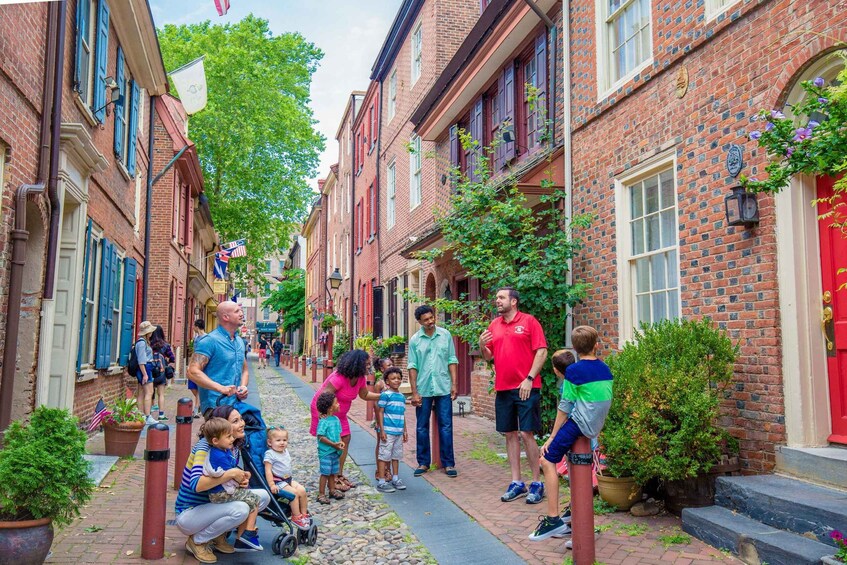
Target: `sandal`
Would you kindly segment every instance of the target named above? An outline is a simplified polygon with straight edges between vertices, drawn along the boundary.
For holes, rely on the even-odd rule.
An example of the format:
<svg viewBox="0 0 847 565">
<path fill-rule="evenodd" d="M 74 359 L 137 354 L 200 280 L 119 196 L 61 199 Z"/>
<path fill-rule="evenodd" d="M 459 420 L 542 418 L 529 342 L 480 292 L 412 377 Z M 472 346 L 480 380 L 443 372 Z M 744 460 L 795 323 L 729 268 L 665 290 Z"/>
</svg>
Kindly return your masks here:
<svg viewBox="0 0 847 565">
<path fill-rule="evenodd" d="M 356 488 L 358 485 L 343 475 L 339 475 L 336 480 L 340 480 L 349 488 Z"/>
<path fill-rule="evenodd" d="M 329 492 L 329 497 L 336 500 L 341 500 L 345 498 L 345 497 L 344 493 L 337 490 L 336 490 Z"/>
<path fill-rule="evenodd" d="M 316 500 L 318 503 L 326 505 L 326 504 L 330 504 L 330 502 L 326 495 L 322 494 L 318 495 Z"/>
<path fill-rule="evenodd" d="M 337 478 L 335 484 L 336 490 L 341 490 L 339 491 L 345 492 L 349 490 L 351 488 L 346 484 L 342 481 L 343 480 Z"/>
</svg>

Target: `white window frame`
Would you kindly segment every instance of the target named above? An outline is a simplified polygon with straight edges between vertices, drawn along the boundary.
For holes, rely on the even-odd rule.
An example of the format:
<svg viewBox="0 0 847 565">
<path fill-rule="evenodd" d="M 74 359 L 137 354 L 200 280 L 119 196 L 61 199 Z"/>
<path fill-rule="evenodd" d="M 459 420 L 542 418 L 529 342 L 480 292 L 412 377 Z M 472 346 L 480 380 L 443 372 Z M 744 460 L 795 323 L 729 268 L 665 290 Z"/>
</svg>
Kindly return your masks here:
<svg viewBox="0 0 847 565">
<path fill-rule="evenodd" d="M 704 0 L 705 8 L 706 22 L 712 21 L 718 18 L 722 14 L 726 13 L 734 6 L 742 0 Z"/>
<path fill-rule="evenodd" d="M 350 238 L 351 236 L 349 232 L 345 234 L 344 265 L 345 263 L 344 274 L 344 279 L 350 279 Z"/>
<path fill-rule="evenodd" d="M 422 73 L 422 22 L 420 22 L 414 29 L 411 35 L 411 85 L 414 86 L 414 85 L 420 77 Z"/>
<path fill-rule="evenodd" d="M 120 366 L 121 331 L 122 327 L 124 285 L 125 273 L 125 251 L 116 246 L 116 260 L 119 262 L 116 270 L 116 286 L 117 286 L 112 317 L 112 338 L 114 347 L 111 348 L 110 359 L 110 366 Z"/>
<path fill-rule="evenodd" d="M 653 27 L 652 8 L 652 0 L 646 0 L 648 13 L 650 14 L 647 33 L 649 40 L 649 56 L 623 76 L 616 78 L 612 76 L 612 64 L 611 27 L 618 16 L 624 14 L 627 8 L 642 0 L 621 0 L 621 5 L 613 14 L 609 13 L 609 0 L 596 0 L 596 13 L 600 15 L 596 20 L 596 36 L 602 39 L 597 42 L 597 60 L 598 102 L 602 101 L 647 68 L 653 64 L 653 46 L 652 31 Z"/>
<path fill-rule="evenodd" d="M 86 253 L 92 248 L 96 250 L 89 260 L 88 271 L 89 281 L 84 281 L 86 294 L 83 316 L 91 308 L 90 315 L 85 319 L 84 334 L 81 338 L 84 344 L 87 336 L 89 340 L 87 351 L 83 349 L 83 357 L 80 364 L 80 371 L 93 370 L 96 364 L 96 353 L 98 321 L 99 319 L 100 273 L 102 269 L 102 249 L 103 229 L 92 223 L 88 249 L 86 249 Z M 88 282 L 92 283 L 93 291 L 88 287 Z"/>
<path fill-rule="evenodd" d="M 421 138 L 413 133 L 410 143 L 412 150 L 410 153 L 410 168 L 409 173 L 410 177 L 409 188 L 409 208 L 411 212 L 420 205 L 422 200 L 422 145 Z"/>
<path fill-rule="evenodd" d="M 396 222 L 396 164 L 395 160 L 392 160 L 387 167 L 387 204 L 386 208 L 387 228 L 388 230 L 392 229 Z"/>
<path fill-rule="evenodd" d="M 397 83 L 397 71 L 395 68 L 390 75 L 389 84 L 388 111 L 388 120 L 390 121 L 395 116 L 396 112 Z"/>
<path fill-rule="evenodd" d="M 676 317 L 682 317 L 680 266 L 681 262 L 679 239 L 679 196 L 677 182 L 677 173 L 676 152 L 674 148 L 653 157 L 628 171 L 626 175 L 615 179 L 616 254 L 618 269 L 618 292 L 619 310 L 618 347 L 622 348 L 626 343 L 632 341 L 638 318 L 637 314 L 635 260 L 654 254 L 667 252 L 676 248 L 677 300 L 677 308 Z M 674 191 L 675 245 L 636 255 L 632 255 L 631 207 L 630 186 L 667 171 L 672 172 Z"/>
<path fill-rule="evenodd" d="M 131 137 L 130 127 L 132 108 L 132 90 L 133 78 L 126 60 L 126 56 L 124 54 L 124 67 L 123 71 L 124 77 L 124 83 L 123 87 L 124 97 L 121 109 L 122 115 L 121 119 L 117 114 L 117 107 L 114 118 L 116 120 L 120 119 L 123 123 L 122 154 L 119 160 L 126 170 L 128 166 L 130 151 L 129 144 Z M 141 107 L 141 100 L 138 100 L 139 107 Z"/>
</svg>

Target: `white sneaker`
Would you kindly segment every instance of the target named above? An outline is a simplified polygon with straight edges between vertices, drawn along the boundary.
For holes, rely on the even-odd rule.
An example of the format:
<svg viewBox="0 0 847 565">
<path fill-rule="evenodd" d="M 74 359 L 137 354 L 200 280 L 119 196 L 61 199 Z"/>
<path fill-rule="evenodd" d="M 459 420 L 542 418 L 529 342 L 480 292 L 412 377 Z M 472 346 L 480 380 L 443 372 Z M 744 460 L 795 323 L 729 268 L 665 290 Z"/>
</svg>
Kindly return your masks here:
<svg viewBox="0 0 847 565">
<path fill-rule="evenodd" d="M 146 419 L 146 425 L 154 425 L 159 423 L 157 419 L 153 418 L 152 415 L 148 415 Z"/>
</svg>

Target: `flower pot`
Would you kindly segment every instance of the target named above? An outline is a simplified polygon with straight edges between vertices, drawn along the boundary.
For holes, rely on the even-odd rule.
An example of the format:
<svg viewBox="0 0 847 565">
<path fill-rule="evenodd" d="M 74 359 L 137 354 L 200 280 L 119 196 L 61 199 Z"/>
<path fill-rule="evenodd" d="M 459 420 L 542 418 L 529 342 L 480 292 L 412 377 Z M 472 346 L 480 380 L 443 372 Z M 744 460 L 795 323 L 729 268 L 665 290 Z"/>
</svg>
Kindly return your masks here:
<svg viewBox="0 0 847 565">
<path fill-rule="evenodd" d="M 404 355 L 406 350 L 406 345 L 407 344 L 404 343 L 400 344 L 395 344 L 391 346 L 391 354 L 396 355 Z"/>
<path fill-rule="evenodd" d="M 128 422 L 117 424 L 104 422 L 105 446 L 105 454 L 121 457 L 128 457 L 133 456 L 142 431 L 145 425 L 145 422 Z"/>
<path fill-rule="evenodd" d="M 835 555 L 830 555 L 832 556 L 825 556 L 821 558 L 821 562 L 826 565 L 844 565 L 844 562 L 837 559 L 836 559 Z"/>
<path fill-rule="evenodd" d="M 599 492 L 601 499 L 623 511 L 627 511 L 636 503 L 642 500 L 642 487 L 635 482 L 633 477 L 627 477 L 619 478 L 601 475 L 597 475 Z"/>
<path fill-rule="evenodd" d="M 52 544 L 54 534 L 51 519 L 46 517 L 45 519 L 22 521 L 0 521 L 0 563 L 13 563 L 17 565 L 41 565 L 45 560 Z"/>
</svg>

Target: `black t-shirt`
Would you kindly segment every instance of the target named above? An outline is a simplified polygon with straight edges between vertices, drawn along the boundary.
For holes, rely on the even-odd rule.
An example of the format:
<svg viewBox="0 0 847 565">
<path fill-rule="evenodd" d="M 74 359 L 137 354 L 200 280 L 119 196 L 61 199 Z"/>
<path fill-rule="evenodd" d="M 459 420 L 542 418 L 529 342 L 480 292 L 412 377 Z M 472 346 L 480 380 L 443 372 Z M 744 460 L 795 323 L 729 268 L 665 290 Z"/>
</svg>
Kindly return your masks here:
<svg viewBox="0 0 847 565">
<path fill-rule="evenodd" d="M 263 340 L 260 340 L 258 344 L 259 345 L 259 349 L 267 349 L 267 342 Z"/>
</svg>

